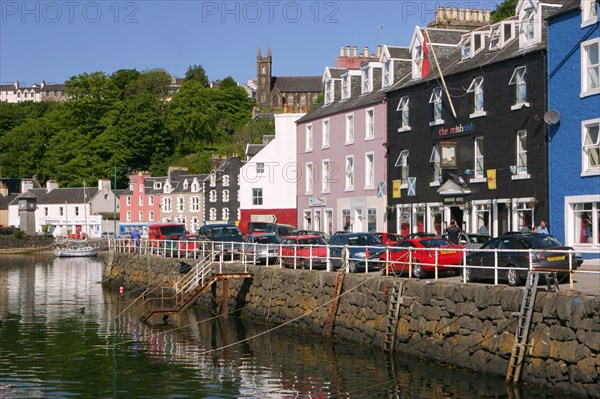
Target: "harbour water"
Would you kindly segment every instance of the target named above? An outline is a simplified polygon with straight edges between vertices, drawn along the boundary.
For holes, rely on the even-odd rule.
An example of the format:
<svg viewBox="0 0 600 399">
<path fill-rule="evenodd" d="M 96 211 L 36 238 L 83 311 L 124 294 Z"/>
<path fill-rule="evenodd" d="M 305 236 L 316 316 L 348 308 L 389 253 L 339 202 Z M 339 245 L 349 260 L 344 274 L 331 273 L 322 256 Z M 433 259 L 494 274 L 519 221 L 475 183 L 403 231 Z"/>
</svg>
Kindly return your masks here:
<svg viewBox="0 0 600 399">
<path fill-rule="evenodd" d="M 391 356 L 376 348 L 367 348 L 330 340 L 312 334 L 236 318 L 216 318 L 192 308 L 164 324 L 150 326 L 138 321 L 143 311 L 131 303 L 137 293 L 102 288 L 102 258 L 56 258 L 45 256 L 2 256 L 0 263 L 0 398 L 451 398 L 553 398 L 557 392 L 522 386 L 513 391 L 505 385 L 502 377 L 484 376 L 472 371 L 452 369 L 399 354 Z"/>
</svg>

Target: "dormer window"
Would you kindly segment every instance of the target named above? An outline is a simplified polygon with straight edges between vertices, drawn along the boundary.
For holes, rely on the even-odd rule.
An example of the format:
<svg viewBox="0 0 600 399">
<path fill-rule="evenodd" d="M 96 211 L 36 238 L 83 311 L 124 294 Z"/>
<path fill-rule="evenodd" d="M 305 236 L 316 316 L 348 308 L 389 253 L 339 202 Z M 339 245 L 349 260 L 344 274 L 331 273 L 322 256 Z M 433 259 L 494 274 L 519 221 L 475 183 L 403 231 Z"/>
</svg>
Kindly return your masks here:
<svg viewBox="0 0 600 399">
<path fill-rule="evenodd" d="M 520 40 L 519 47 L 524 48 L 539 43 L 541 40 L 541 16 L 539 10 L 540 6 L 537 0 L 523 0 L 523 6 L 519 13 L 519 32 Z"/>
<path fill-rule="evenodd" d="M 372 81 L 371 77 L 372 73 L 372 68 L 368 67 L 364 67 L 362 70 L 361 74 L 362 86 L 361 94 L 366 94 L 372 91 Z"/>
<path fill-rule="evenodd" d="M 582 0 L 581 6 L 582 14 L 582 22 L 581 26 L 582 28 L 589 25 L 595 24 L 598 20 L 598 2 L 595 0 Z"/>
<path fill-rule="evenodd" d="M 514 30 L 514 21 L 504 21 L 492 26 L 489 39 L 490 43 L 489 48 L 490 51 L 501 49 L 515 37 Z"/>
<path fill-rule="evenodd" d="M 351 75 L 347 72 L 342 78 L 342 100 L 346 100 L 350 98 L 351 94 Z"/>
<path fill-rule="evenodd" d="M 209 177 L 210 183 L 209 181 L 210 187 L 216 187 L 216 174 L 214 172 L 210 174 L 210 179 Z"/>
<path fill-rule="evenodd" d="M 469 59 L 472 55 L 471 46 L 471 35 L 467 35 L 462 37 L 461 41 L 459 42 L 459 46 L 461 50 L 461 60 Z"/>
<path fill-rule="evenodd" d="M 188 181 L 186 179 L 183 184 L 183 189 L 186 190 L 188 189 L 189 185 Z"/>
<path fill-rule="evenodd" d="M 391 86 L 393 83 L 393 61 L 389 59 L 385 59 L 383 63 L 383 80 L 382 87 L 385 88 Z"/>
<path fill-rule="evenodd" d="M 461 47 L 461 60 L 469 59 L 478 53 L 484 48 L 485 44 L 485 40 L 486 32 L 476 32 L 463 36 L 459 44 L 460 49 Z"/>
<path fill-rule="evenodd" d="M 424 53 L 422 45 L 420 43 L 414 47 L 412 53 L 412 58 L 413 62 L 412 69 L 412 78 L 417 79 L 422 77 L 422 70 L 424 57 Z"/>
<path fill-rule="evenodd" d="M 162 183 L 160 182 L 156 182 L 155 181 L 154 186 L 153 188 L 157 190 L 163 189 L 162 188 Z"/>
<path fill-rule="evenodd" d="M 331 104 L 334 100 L 334 83 L 333 79 L 328 79 L 325 83 L 325 95 L 324 104 L 327 105 Z"/>
</svg>

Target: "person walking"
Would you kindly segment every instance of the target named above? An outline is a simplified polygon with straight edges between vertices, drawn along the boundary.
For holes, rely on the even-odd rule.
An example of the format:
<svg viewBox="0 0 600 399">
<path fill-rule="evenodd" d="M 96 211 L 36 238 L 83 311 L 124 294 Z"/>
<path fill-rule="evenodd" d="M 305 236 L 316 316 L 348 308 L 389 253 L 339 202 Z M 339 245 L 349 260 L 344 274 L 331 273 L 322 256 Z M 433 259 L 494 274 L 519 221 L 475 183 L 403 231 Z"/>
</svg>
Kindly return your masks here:
<svg viewBox="0 0 600 399">
<path fill-rule="evenodd" d="M 549 232 L 547 228 L 544 220 L 541 220 L 539 225 L 536 230 L 538 234 L 539 233 L 544 234 L 549 234 Z"/>
<path fill-rule="evenodd" d="M 459 226 L 458 226 L 456 221 L 453 217 L 453 219 L 451 219 L 451 224 L 446 228 L 446 232 L 448 236 L 448 239 L 454 243 L 458 243 L 458 235 L 461 230 Z"/>
<path fill-rule="evenodd" d="M 136 254 L 140 252 L 140 239 L 141 237 L 139 231 L 136 229 L 138 228 L 133 228 L 132 232 L 131 233 L 131 238 L 133 242 L 134 248 L 134 253 L 136 253 Z"/>
</svg>

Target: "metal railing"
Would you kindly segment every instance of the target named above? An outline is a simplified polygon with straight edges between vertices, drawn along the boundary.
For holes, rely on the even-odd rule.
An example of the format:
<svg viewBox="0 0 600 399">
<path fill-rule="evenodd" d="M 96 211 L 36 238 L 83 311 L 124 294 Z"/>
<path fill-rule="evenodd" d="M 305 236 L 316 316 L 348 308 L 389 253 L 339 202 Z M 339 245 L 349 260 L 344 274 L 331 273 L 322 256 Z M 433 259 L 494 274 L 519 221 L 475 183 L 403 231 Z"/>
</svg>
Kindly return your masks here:
<svg viewBox="0 0 600 399">
<path fill-rule="evenodd" d="M 110 238 L 109 245 L 110 251 L 188 259 L 208 259 L 214 262 L 218 261 L 222 271 L 223 263 L 238 262 L 246 265 L 263 263 L 267 267 L 334 271 L 345 265 L 347 272 L 376 273 L 388 275 L 403 275 L 409 278 L 428 276 L 438 280 L 443 272 L 453 271 L 463 276 L 463 281 L 467 281 L 467 270 L 486 270 L 493 275 L 494 284 L 499 284 L 509 269 L 524 270 L 539 270 L 569 274 L 571 288 L 573 288 L 573 273 L 587 273 L 600 274 L 600 267 L 596 270 L 577 271 L 582 254 L 599 254 L 595 251 L 586 251 L 534 249 L 519 249 L 419 248 L 407 248 L 374 246 L 361 249 L 354 247 L 327 245 L 316 245 L 266 244 L 231 242 L 164 240 L 155 240 L 141 239 L 137 244 L 126 238 Z M 553 268 L 549 259 L 541 259 L 540 255 L 550 253 L 556 253 L 557 260 L 562 264 L 562 268 Z M 508 254 L 513 258 L 527 259 L 527 264 L 505 264 Z M 474 262 L 474 254 L 485 258 L 485 262 Z M 454 260 L 448 264 L 447 256 L 453 254 Z"/>
</svg>

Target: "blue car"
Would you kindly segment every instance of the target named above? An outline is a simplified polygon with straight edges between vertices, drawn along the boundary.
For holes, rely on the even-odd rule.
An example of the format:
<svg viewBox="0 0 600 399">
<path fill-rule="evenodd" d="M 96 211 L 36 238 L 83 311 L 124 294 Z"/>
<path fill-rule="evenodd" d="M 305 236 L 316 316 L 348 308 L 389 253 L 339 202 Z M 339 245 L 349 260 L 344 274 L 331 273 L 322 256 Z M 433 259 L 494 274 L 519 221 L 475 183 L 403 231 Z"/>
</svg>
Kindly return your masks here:
<svg viewBox="0 0 600 399">
<path fill-rule="evenodd" d="M 334 268 L 338 268 L 342 267 L 342 252 L 344 247 L 348 246 L 349 252 L 348 257 L 349 267 L 349 271 L 354 273 L 359 272 L 364 272 L 368 263 L 368 271 L 379 271 L 378 264 L 379 254 L 385 250 L 385 244 L 373 233 L 367 233 L 363 232 L 357 233 L 350 233 L 338 232 L 331 237 L 329 242 L 331 262 Z"/>
</svg>

